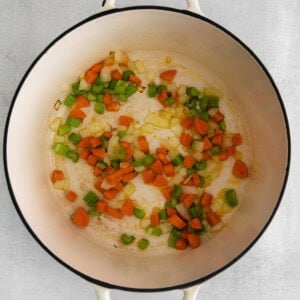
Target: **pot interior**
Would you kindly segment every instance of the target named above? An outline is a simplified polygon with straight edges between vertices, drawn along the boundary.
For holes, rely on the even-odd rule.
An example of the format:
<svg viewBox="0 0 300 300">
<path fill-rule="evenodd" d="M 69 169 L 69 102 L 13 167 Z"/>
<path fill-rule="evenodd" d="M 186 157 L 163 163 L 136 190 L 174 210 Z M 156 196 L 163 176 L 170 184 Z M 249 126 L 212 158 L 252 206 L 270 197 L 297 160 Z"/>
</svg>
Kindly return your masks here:
<svg viewBox="0 0 300 300">
<path fill-rule="evenodd" d="M 284 184 L 288 162 L 288 145 L 287 126 L 281 104 L 275 89 L 269 78 L 257 60 L 236 40 L 219 28 L 206 20 L 179 12 L 162 9 L 146 8 L 120 11 L 93 18 L 70 31 L 58 40 L 41 56 L 28 75 L 17 95 L 10 119 L 7 135 L 7 163 L 9 178 L 17 204 L 27 223 L 41 242 L 56 256 L 72 268 L 93 279 L 120 287 L 144 289 L 161 289 L 180 285 L 204 278 L 228 264 L 240 255 L 258 236 L 267 224 L 278 204 Z M 251 172 L 249 187 L 240 205 L 226 228 L 196 250 L 176 253 L 168 256 L 134 256 L 116 249 L 101 248 L 72 225 L 57 208 L 53 200 L 54 195 L 49 178 L 50 172 L 48 168 L 49 152 L 48 144 L 46 140 L 49 120 L 48 114 L 58 96 L 59 87 L 64 83 L 70 83 L 78 72 L 87 68 L 101 57 L 105 57 L 109 51 L 118 48 L 124 49 L 129 52 L 133 50 L 161 50 L 180 53 L 197 61 L 221 78 L 230 89 L 241 116 L 246 122 L 256 167 L 256 171 Z M 22 145 L 22 156 L 17 145 Z"/>
</svg>

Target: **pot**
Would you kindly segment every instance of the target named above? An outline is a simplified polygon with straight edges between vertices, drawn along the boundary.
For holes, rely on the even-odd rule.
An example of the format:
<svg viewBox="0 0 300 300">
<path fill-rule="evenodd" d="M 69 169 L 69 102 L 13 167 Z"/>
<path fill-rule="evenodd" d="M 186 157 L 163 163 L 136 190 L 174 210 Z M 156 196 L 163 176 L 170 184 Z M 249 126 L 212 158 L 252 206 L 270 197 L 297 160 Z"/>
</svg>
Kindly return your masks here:
<svg viewBox="0 0 300 300">
<path fill-rule="evenodd" d="M 254 245 L 272 219 L 282 197 L 288 174 L 290 157 L 290 143 L 288 122 L 283 103 L 279 93 L 269 73 L 253 52 L 241 41 L 224 28 L 203 16 L 196 0 L 187 1 L 188 9 L 184 11 L 165 7 L 145 6 L 115 9 L 113 1 L 104 1 L 103 11 L 88 18 L 69 29 L 53 41 L 37 58 L 26 73 L 15 94 L 9 113 L 5 130 L 4 153 L 5 170 L 10 193 L 16 208 L 26 227 L 42 247 L 59 262 L 72 271 L 92 283 L 97 289 L 99 298 L 109 299 L 108 290 L 112 288 L 134 291 L 161 291 L 182 288 L 187 288 L 185 294 L 192 299 L 197 291 L 197 285 L 214 276 L 232 264 Z M 49 120 L 48 115 L 62 83 L 69 82 L 79 70 L 83 70 L 115 48 L 146 50 L 163 50 L 180 53 L 192 58 L 207 67 L 231 88 L 240 107 L 241 117 L 247 124 L 253 155 L 257 170 L 251 174 L 246 195 L 227 226 L 212 239 L 196 250 L 152 259 L 121 253 L 116 248 L 109 251 L 100 247 L 77 230 L 56 208 L 53 202 L 53 192 L 49 177 L 48 165 L 42 162 L 48 161 L 49 149 L 46 141 Z M 24 145 L 21 156 L 17 145 Z"/>
</svg>

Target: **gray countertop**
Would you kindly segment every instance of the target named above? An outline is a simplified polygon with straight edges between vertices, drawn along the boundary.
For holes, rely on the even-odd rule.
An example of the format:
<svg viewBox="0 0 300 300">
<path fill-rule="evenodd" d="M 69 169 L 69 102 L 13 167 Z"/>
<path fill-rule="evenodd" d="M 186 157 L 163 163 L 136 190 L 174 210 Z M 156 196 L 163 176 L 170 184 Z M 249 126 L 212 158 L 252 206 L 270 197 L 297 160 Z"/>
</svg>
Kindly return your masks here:
<svg viewBox="0 0 300 300">
<path fill-rule="evenodd" d="M 292 138 L 292 157 L 289 181 L 280 207 L 271 224 L 260 239 L 250 251 L 235 264 L 201 286 L 197 299 L 300 299 L 300 197 L 300 161 L 298 157 L 300 153 L 299 133 L 300 127 L 300 18 L 300 1 L 296 0 L 283 1 L 279 0 L 200 0 L 201 6 L 206 16 L 222 25 L 239 37 L 258 55 L 272 75 L 282 95 L 289 119 Z M 2 140 L 6 116 L 15 90 L 24 73 L 37 55 L 58 35 L 72 25 L 99 10 L 100 0 L 53 0 L 0 0 L 0 136 Z M 0 180 L 1 195 L 0 218 L 0 299 L 10 300 L 55 299 L 95 299 L 94 291 L 88 283 L 59 264 L 42 249 L 25 228 L 16 212 L 9 195 L 4 176 L 2 159 L 0 159 Z M 150 294 L 112 291 L 112 299 L 181 299 L 181 291 L 175 291 Z M 162 4 L 181 8 L 185 7 L 185 1 L 135 1 L 118 1 L 116 5 L 121 6 L 139 4 Z"/>
</svg>

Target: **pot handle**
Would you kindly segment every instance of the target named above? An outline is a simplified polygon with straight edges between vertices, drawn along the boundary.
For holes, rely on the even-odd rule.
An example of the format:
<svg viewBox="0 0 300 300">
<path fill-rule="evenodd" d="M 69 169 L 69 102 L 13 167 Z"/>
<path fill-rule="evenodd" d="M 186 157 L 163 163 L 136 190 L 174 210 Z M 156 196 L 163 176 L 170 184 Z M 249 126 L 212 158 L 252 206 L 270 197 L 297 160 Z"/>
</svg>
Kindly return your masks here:
<svg viewBox="0 0 300 300">
<path fill-rule="evenodd" d="M 183 290 L 184 295 L 183 296 L 183 300 L 195 300 L 197 299 L 197 295 L 200 285 L 194 285 L 194 286 L 187 288 Z"/>
<path fill-rule="evenodd" d="M 95 291 L 97 298 L 97 300 L 111 300 L 110 293 L 110 289 L 94 284 L 92 284 L 93 287 Z"/>
<path fill-rule="evenodd" d="M 198 0 L 186 0 L 187 6 L 187 10 L 195 13 L 200 15 L 204 15 L 200 7 Z M 102 0 L 102 8 L 103 10 L 107 10 L 114 9 L 115 8 L 115 4 L 116 0 Z"/>
</svg>

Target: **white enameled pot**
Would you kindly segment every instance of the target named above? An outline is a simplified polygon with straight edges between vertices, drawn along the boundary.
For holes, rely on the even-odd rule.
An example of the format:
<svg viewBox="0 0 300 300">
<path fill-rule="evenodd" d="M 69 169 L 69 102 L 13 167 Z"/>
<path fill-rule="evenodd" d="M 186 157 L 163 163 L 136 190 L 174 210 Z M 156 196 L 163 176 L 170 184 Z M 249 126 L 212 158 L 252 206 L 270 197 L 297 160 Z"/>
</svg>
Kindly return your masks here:
<svg viewBox="0 0 300 300">
<path fill-rule="evenodd" d="M 47 252 L 68 268 L 97 286 L 99 298 L 109 299 L 109 289 L 114 288 L 135 291 L 159 291 L 182 288 L 186 288 L 185 292 L 186 300 L 195 298 L 198 284 L 208 279 L 229 266 L 244 254 L 257 240 L 270 222 L 280 202 L 288 175 L 290 152 L 290 144 L 288 124 L 282 100 L 274 83 L 266 69 L 250 49 L 224 28 L 202 16 L 197 0 L 187 1 L 188 10 L 180 10 L 163 7 L 145 6 L 115 9 L 113 1 L 106 1 L 103 11 L 81 22 L 65 32 L 49 45 L 34 62 L 25 75 L 16 92 L 9 114 L 5 133 L 4 154 L 5 170 L 11 195 L 17 210 L 24 223 L 34 237 Z M 114 249 L 107 251 L 78 231 L 53 204 L 53 193 L 49 178 L 48 164 L 43 163 L 48 160 L 48 144 L 45 139 L 48 128 L 48 115 L 62 83 L 69 82 L 79 70 L 83 70 L 108 53 L 111 49 L 122 48 L 128 50 L 164 50 L 183 54 L 206 66 L 232 89 L 242 108 L 241 119 L 246 119 L 253 144 L 253 156 L 259 168 L 251 177 L 247 194 L 226 228 L 196 250 L 147 260 L 143 257 L 132 256 Z M 19 155 L 21 147 L 23 155 Z"/>
</svg>

